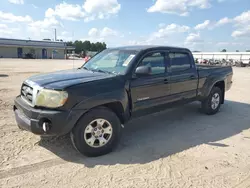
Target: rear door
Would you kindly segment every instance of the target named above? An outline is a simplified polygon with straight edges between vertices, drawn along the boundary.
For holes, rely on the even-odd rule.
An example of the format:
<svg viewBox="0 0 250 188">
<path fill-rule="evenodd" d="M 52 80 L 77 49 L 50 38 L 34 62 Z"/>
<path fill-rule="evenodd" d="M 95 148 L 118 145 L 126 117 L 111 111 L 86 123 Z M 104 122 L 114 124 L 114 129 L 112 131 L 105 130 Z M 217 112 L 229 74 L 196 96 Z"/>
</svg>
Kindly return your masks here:
<svg viewBox="0 0 250 188">
<path fill-rule="evenodd" d="M 168 82 L 167 83 L 168 76 L 166 72 L 166 53 L 163 51 L 154 51 L 146 54 L 142 58 L 137 66 L 137 67 L 142 66 L 150 66 L 152 71 L 151 75 L 139 77 L 136 77 L 134 74 L 131 84 L 130 89 L 131 87 L 131 95 L 133 108 L 133 112 L 137 112 L 151 107 L 155 107 L 160 105 L 166 103 L 166 96 L 170 95 L 170 88 Z"/>
<path fill-rule="evenodd" d="M 171 95 L 175 95 L 174 99 L 176 100 L 189 99 L 195 97 L 196 97 L 198 81 L 198 74 L 192 58 L 189 53 L 180 51 L 170 51 L 168 57 L 169 57 L 170 67 L 170 85 Z"/>
</svg>

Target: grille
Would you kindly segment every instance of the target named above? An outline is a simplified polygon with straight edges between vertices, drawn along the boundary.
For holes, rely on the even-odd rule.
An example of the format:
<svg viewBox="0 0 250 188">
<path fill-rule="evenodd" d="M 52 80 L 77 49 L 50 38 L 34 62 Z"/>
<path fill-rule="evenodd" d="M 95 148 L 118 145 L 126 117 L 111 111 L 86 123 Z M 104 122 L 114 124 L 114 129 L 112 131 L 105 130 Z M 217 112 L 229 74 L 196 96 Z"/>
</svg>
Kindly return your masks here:
<svg viewBox="0 0 250 188">
<path fill-rule="evenodd" d="M 26 84 L 23 84 L 21 90 L 21 95 L 25 100 L 31 104 L 33 103 L 33 88 L 30 86 Z"/>
</svg>

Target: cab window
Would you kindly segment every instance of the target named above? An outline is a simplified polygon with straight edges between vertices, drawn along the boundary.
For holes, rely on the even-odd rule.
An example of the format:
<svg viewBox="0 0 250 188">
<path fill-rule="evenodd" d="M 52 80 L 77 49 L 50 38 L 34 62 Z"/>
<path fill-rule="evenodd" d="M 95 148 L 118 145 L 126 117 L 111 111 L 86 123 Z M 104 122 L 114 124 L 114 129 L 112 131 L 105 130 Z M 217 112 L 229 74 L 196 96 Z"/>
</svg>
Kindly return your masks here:
<svg viewBox="0 0 250 188">
<path fill-rule="evenodd" d="M 190 54 L 184 53 L 175 52 L 177 53 L 170 52 L 172 53 L 169 53 L 169 57 L 171 65 L 171 71 L 173 72 L 177 72 L 184 71 L 188 70 L 192 68 L 191 63 L 191 61 L 189 55 Z"/>
<path fill-rule="evenodd" d="M 147 56 L 143 58 L 139 66 L 147 66 L 151 67 L 151 75 L 155 75 L 165 73 L 165 68 L 164 57 L 164 53 L 160 52 L 157 52 L 149 54 Z"/>
</svg>

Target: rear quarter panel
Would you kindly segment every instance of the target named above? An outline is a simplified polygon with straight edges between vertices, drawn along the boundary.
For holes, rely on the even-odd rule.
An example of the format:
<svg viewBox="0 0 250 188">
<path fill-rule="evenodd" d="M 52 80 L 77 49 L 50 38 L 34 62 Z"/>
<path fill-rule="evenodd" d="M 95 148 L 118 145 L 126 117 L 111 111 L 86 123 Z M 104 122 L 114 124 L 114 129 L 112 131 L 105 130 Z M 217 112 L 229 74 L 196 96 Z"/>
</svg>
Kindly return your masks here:
<svg viewBox="0 0 250 188">
<path fill-rule="evenodd" d="M 217 82 L 224 81 L 225 85 L 225 91 L 229 90 L 231 86 L 232 82 L 232 75 L 233 77 L 232 67 L 227 66 L 223 67 L 219 66 L 204 66 L 198 65 L 197 67 L 199 75 L 198 94 L 199 97 L 203 98 L 208 96 L 210 92 L 213 87 Z"/>
</svg>

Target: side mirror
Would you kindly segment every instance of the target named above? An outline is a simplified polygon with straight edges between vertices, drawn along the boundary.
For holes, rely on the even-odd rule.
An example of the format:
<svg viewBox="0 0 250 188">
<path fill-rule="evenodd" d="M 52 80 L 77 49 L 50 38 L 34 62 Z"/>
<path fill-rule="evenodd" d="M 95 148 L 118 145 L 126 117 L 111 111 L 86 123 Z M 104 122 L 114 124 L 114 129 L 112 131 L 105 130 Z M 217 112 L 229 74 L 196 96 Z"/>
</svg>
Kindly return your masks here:
<svg viewBox="0 0 250 188">
<path fill-rule="evenodd" d="M 140 66 L 136 68 L 135 74 L 138 76 L 146 76 L 151 74 L 151 67 L 147 66 Z"/>
</svg>

